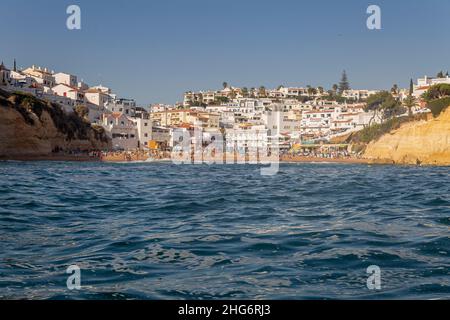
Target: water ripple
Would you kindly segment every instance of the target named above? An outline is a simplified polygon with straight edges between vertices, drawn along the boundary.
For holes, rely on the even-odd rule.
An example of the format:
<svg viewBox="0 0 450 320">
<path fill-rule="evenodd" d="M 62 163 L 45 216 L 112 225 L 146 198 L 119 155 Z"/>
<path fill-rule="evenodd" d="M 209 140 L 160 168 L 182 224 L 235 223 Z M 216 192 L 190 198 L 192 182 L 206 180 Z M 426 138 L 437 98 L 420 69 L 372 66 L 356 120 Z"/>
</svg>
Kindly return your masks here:
<svg viewBox="0 0 450 320">
<path fill-rule="evenodd" d="M 140 163 L 118 164 L 46 162 L 0 162 L 0 298 L 59 299 L 253 299 L 420 298 L 431 299 L 450 297 L 450 176 L 448 168 L 401 167 L 327 164 L 282 164 L 278 175 L 271 177 L 261 176 L 258 166 L 243 166 L 173 165 L 169 163 Z M 69 291 L 66 287 L 66 267 L 76 263 L 82 270 L 82 291 Z M 366 288 L 366 267 L 377 264 L 382 269 L 382 290 L 374 292 Z"/>
</svg>

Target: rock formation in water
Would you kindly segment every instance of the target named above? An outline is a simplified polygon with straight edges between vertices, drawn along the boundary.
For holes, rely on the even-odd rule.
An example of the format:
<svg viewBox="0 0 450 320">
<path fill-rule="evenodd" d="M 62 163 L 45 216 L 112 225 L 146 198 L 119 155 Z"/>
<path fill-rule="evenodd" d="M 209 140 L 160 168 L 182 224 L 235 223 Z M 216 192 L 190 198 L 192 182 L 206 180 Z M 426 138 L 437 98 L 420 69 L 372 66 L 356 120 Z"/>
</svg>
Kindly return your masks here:
<svg viewBox="0 0 450 320">
<path fill-rule="evenodd" d="M 450 165 L 450 106 L 444 111 L 438 117 L 428 121 L 410 122 L 403 125 L 398 129 L 384 135 L 376 141 L 369 143 L 364 153 L 364 157 L 375 162 L 403 164 L 444 165 Z"/>
<path fill-rule="evenodd" d="M 46 156 L 57 150 L 66 151 L 84 151 L 93 149 L 102 150 L 111 148 L 111 141 L 106 135 L 102 127 L 93 126 L 81 118 L 76 113 L 66 114 L 59 105 L 41 100 L 28 94 L 18 93 L 9 93 L 0 89 L 0 157 L 9 158 L 28 156 Z"/>
</svg>

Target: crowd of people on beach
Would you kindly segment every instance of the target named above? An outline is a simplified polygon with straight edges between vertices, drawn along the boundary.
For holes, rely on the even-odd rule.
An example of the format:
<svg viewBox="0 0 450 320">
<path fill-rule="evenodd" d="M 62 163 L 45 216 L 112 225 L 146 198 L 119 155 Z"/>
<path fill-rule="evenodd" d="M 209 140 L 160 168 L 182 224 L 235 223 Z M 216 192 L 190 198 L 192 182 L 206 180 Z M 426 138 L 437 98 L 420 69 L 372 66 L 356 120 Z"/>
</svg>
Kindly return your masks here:
<svg viewBox="0 0 450 320">
<path fill-rule="evenodd" d="M 144 161 L 150 158 L 155 159 L 161 159 L 170 158 L 170 154 L 166 152 L 155 150 L 148 151 L 138 150 L 126 151 L 124 150 L 108 151 L 92 149 L 87 150 L 83 149 L 77 149 L 65 150 L 61 148 L 56 147 L 52 152 L 52 156 L 56 158 L 66 158 L 83 159 L 95 161 Z"/>
<path fill-rule="evenodd" d="M 173 158 L 171 152 L 159 150 L 133 150 L 127 151 L 123 150 L 109 151 L 97 150 L 93 149 L 87 150 L 78 149 L 70 150 L 64 150 L 59 148 L 55 148 L 52 153 L 53 156 L 58 157 L 65 157 L 79 159 L 84 159 L 94 161 L 104 161 L 117 162 L 136 161 L 157 160 L 165 160 Z M 359 156 L 346 150 L 328 150 L 318 149 L 316 150 L 303 150 L 294 152 L 286 151 L 279 154 L 279 159 L 282 161 L 298 161 L 310 159 L 317 159 L 346 160 L 359 159 Z M 248 154 L 241 155 L 236 154 L 228 159 L 244 157 Z M 207 158 L 204 154 L 200 155 L 200 159 Z M 190 155 L 193 161 L 195 158 L 193 154 Z M 262 155 L 258 155 L 258 159 L 260 159 Z M 214 159 L 214 154 L 210 156 Z"/>
</svg>

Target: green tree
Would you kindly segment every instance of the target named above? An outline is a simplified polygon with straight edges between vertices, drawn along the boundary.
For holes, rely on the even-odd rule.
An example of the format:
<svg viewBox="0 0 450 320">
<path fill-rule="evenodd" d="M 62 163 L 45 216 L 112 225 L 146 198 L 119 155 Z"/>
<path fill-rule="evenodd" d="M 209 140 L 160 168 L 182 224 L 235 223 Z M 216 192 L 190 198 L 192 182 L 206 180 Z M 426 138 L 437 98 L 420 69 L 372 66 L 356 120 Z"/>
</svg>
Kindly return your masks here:
<svg viewBox="0 0 450 320">
<path fill-rule="evenodd" d="M 378 93 L 373 95 L 372 95 L 367 98 L 366 107 L 365 106 L 366 111 L 370 111 L 374 112 L 374 116 L 372 118 L 370 122 L 374 120 L 377 115 L 381 115 L 384 120 L 393 118 L 404 113 L 405 110 L 401 103 L 393 96 L 391 92 L 386 91 L 382 91 Z"/>
<path fill-rule="evenodd" d="M 85 119 L 86 119 L 89 113 L 89 110 L 87 106 L 83 105 L 77 105 L 75 108 L 75 112 L 80 118 Z"/>
<path fill-rule="evenodd" d="M 223 85 L 223 89 L 229 88 L 228 87 L 228 83 L 227 82 L 223 82 L 222 87 Z"/>
<path fill-rule="evenodd" d="M 324 92 L 324 88 L 320 86 L 317 88 L 317 91 L 321 94 L 325 93 Z"/>
<path fill-rule="evenodd" d="M 349 90 L 350 88 L 350 86 L 347 75 L 345 69 L 342 74 L 338 89 L 339 93 L 340 94 L 342 95 L 344 91 Z"/>
<path fill-rule="evenodd" d="M 229 102 L 229 98 L 228 97 L 218 96 L 217 98 L 216 96 L 214 103 L 212 104 L 216 104 L 227 103 Z"/>
<path fill-rule="evenodd" d="M 241 91 L 242 95 L 242 96 L 247 98 L 249 96 L 249 92 L 247 87 L 243 87 Z"/>
<path fill-rule="evenodd" d="M 394 95 L 397 95 L 399 93 L 399 89 L 397 84 L 394 84 L 391 89 L 391 93 Z"/>
<path fill-rule="evenodd" d="M 436 99 L 439 99 L 450 96 L 450 84 L 437 84 L 432 86 L 422 95 L 422 96 L 425 101 L 429 102 Z"/>
<path fill-rule="evenodd" d="M 417 101 L 415 97 L 413 96 L 414 88 L 413 81 L 411 78 L 410 83 L 409 91 L 408 95 L 404 101 L 403 104 L 408 110 L 408 115 L 411 116 L 412 116 L 412 109 L 417 105 Z"/>
<path fill-rule="evenodd" d="M 258 95 L 261 97 L 267 97 L 267 92 L 265 87 L 264 86 L 260 86 L 258 90 Z"/>
<path fill-rule="evenodd" d="M 308 86 L 307 91 L 309 96 L 313 96 L 317 94 L 317 90 L 314 88 L 310 86 Z"/>
</svg>

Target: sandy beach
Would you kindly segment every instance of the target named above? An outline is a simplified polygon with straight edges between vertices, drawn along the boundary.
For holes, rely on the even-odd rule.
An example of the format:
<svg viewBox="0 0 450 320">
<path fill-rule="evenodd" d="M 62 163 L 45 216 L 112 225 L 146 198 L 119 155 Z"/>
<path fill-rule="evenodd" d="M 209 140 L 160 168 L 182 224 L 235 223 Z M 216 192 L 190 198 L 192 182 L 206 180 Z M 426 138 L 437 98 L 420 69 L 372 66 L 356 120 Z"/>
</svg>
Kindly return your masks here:
<svg viewBox="0 0 450 320">
<path fill-rule="evenodd" d="M 159 162 L 169 162 L 173 160 L 169 157 L 149 157 L 149 155 L 142 153 L 130 153 L 132 154 L 117 152 L 104 155 L 100 158 L 95 156 L 83 155 L 57 155 L 59 154 L 51 155 L 28 155 L 4 157 L 0 157 L 0 161 L 66 161 L 89 162 L 138 162 L 142 161 Z M 372 160 L 351 157 L 347 158 L 326 158 L 316 157 L 294 156 L 280 156 L 280 163 L 331 163 L 354 164 L 374 164 Z M 239 160 L 244 163 L 244 159 L 236 159 L 228 164 L 232 164 Z M 208 158 L 203 160 L 207 162 Z"/>
</svg>

